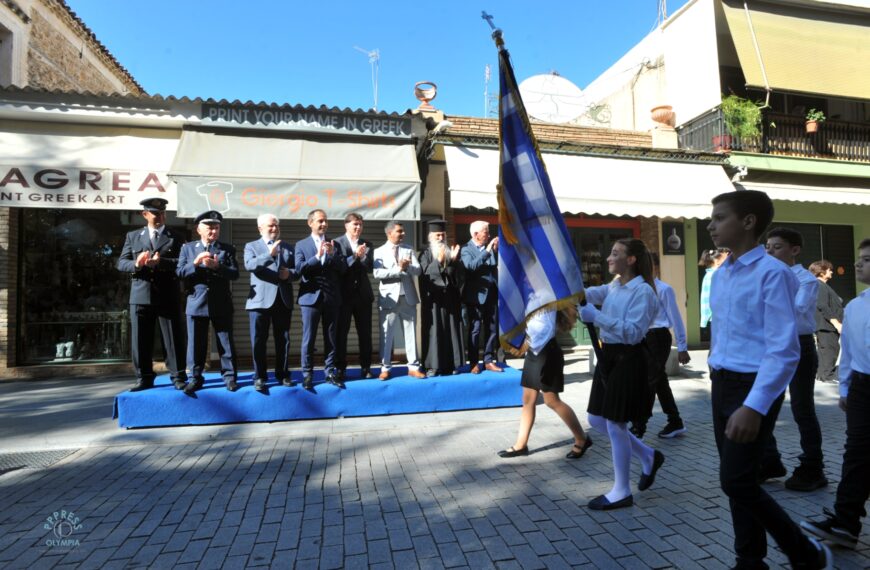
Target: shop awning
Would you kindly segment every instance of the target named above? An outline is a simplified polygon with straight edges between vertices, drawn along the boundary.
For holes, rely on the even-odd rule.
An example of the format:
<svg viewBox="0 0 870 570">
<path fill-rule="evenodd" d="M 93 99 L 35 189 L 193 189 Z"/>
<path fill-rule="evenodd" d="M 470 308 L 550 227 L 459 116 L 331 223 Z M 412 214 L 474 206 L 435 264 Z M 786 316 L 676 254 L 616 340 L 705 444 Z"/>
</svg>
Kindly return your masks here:
<svg viewBox="0 0 870 570">
<path fill-rule="evenodd" d="M 610 158 L 547 153 L 542 153 L 556 198 L 563 212 L 587 214 L 698 218 L 705 218 L 710 215 L 712 198 L 721 193 L 735 190 L 721 165 L 681 163 L 623 158 Z M 462 146 L 445 146 L 449 180 L 450 200 L 452 208 L 497 208 L 496 192 L 499 170 L 498 151 L 494 149 L 469 148 Z"/>
<path fill-rule="evenodd" d="M 351 212 L 360 212 L 365 219 L 419 219 L 420 184 L 414 144 L 409 140 L 381 142 L 349 142 L 345 137 L 339 141 L 269 137 L 262 134 L 245 135 L 185 130 L 169 175 L 178 186 L 178 216 L 191 218 L 208 209 L 219 210 L 226 218 L 254 218 L 265 211 L 284 219 L 305 219 L 309 211 L 316 208 L 324 209 L 330 219 L 341 219 Z"/>
<path fill-rule="evenodd" d="M 747 85 L 764 88 L 767 84 L 774 89 L 862 99 L 870 98 L 870 89 L 867 82 L 870 75 L 870 44 L 867 31 L 870 26 L 870 16 L 822 11 L 807 7 L 751 2 L 747 13 L 742 2 L 729 0 L 721 2 Z"/>
</svg>

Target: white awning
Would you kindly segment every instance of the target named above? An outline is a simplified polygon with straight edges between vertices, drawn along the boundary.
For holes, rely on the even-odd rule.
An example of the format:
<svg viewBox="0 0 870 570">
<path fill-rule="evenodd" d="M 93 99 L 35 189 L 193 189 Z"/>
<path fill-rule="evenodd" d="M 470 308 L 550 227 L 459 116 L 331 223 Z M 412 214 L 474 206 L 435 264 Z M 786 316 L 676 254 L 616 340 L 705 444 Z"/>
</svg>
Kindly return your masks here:
<svg viewBox="0 0 870 570">
<path fill-rule="evenodd" d="M 548 153 L 542 153 L 556 199 L 564 213 L 683 218 L 707 218 L 710 214 L 712 197 L 735 189 L 721 165 L 680 163 L 651 160 L 595 157 Z M 499 171 L 499 155 L 496 149 L 469 148 L 462 146 L 445 146 L 451 203 L 452 208 L 498 208 L 496 193 Z"/>
<path fill-rule="evenodd" d="M 857 187 L 852 188 L 846 187 L 827 187 L 802 184 L 786 184 L 743 181 L 737 186 L 741 189 L 763 191 L 773 200 L 826 203 L 833 204 L 844 204 L 864 206 L 870 206 L 870 189 Z"/>
<path fill-rule="evenodd" d="M 191 217 L 204 210 L 217 209 L 227 218 L 256 218 L 260 213 L 271 212 L 283 219 L 305 219 L 309 211 L 316 208 L 324 209 L 330 219 L 343 219 L 349 212 L 360 212 L 367 219 L 419 219 L 419 196 L 420 182 L 414 144 L 409 140 L 374 143 L 360 137 L 360 142 L 272 137 L 260 132 L 245 135 L 236 131 L 232 134 L 185 130 L 170 172 L 178 187 L 180 217 Z"/>
</svg>

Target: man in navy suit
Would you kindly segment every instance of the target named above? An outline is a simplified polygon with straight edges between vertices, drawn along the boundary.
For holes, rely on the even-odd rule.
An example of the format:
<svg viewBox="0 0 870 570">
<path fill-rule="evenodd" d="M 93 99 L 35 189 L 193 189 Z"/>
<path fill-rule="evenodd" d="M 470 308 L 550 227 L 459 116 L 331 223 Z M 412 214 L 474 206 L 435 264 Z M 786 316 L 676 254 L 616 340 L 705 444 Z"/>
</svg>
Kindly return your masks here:
<svg viewBox="0 0 870 570">
<path fill-rule="evenodd" d="M 293 303 L 292 279 L 296 277 L 294 252 L 292 246 L 279 239 L 280 234 L 279 221 L 273 214 L 262 214 L 256 220 L 261 239 L 245 244 L 244 255 L 245 269 L 250 272 L 250 291 L 245 305 L 249 315 L 254 365 L 254 389 L 265 394 L 268 375 L 266 359 L 268 333 L 271 326 L 275 347 L 275 379 L 285 386 L 294 386 L 286 364 L 290 341 L 290 326 Z"/>
<path fill-rule="evenodd" d="M 228 390 L 233 391 L 238 390 L 236 360 L 232 331 L 233 308 L 230 282 L 236 280 L 239 275 L 235 249 L 232 245 L 218 241 L 223 216 L 218 211 L 206 211 L 195 218 L 197 232 L 201 239 L 187 243 L 182 247 L 176 274 L 184 280 L 187 297 L 186 311 L 188 334 L 187 360 L 192 379 L 184 390 L 189 395 L 204 385 L 203 373 L 207 350 L 207 338 L 209 321 L 214 328 L 217 348 L 221 363 L 221 371 Z"/>
<path fill-rule="evenodd" d="M 484 369 L 495 372 L 500 372 L 504 370 L 496 364 L 495 357 L 497 346 L 497 279 L 498 259 L 497 255 L 498 237 L 489 239 L 489 224 L 485 221 L 476 221 L 471 224 L 471 239 L 461 250 L 461 261 L 465 269 L 465 283 L 462 294 L 463 302 L 466 306 L 469 320 L 468 353 L 469 362 L 472 366 L 471 373 L 477 374 L 482 371 L 478 358 L 480 337 L 484 336 Z"/>
<path fill-rule="evenodd" d="M 148 226 L 127 233 L 117 266 L 118 270 L 131 275 L 130 307 L 132 360 L 137 381 L 130 391 L 139 391 L 153 387 L 155 375 L 153 371 L 153 350 L 155 323 L 159 323 L 165 351 L 165 361 L 176 389 L 183 389 L 186 384 L 186 376 L 183 364 L 184 331 L 181 323 L 179 282 L 175 271 L 183 239 L 181 235 L 165 226 L 165 209 L 168 201 L 162 198 L 150 198 L 139 202 L 143 207 L 142 214 Z"/>
<path fill-rule="evenodd" d="M 344 385 L 335 368 L 335 349 L 337 326 L 341 301 L 340 279 L 347 269 L 345 257 L 337 252 L 333 242 L 326 237 L 328 221 L 324 210 L 316 209 L 309 213 L 307 222 L 312 232 L 310 236 L 298 242 L 295 247 L 295 269 L 300 278 L 298 299 L 303 321 L 303 335 L 301 351 L 301 363 L 303 374 L 303 387 L 309 391 L 313 385 L 313 353 L 317 329 L 322 318 L 323 324 L 326 381 L 343 389 Z"/>
<path fill-rule="evenodd" d="M 336 366 L 341 379 L 344 379 L 347 363 L 347 341 L 352 317 L 355 322 L 359 345 L 361 377 L 365 379 L 373 377 L 371 373 L 372 337 L 372 306 L 374 298 L 369 278 L 373 268 L 373 244 L 361 238 L 363 227 L 363 217 L 357 213 L 349 213 L 345 219 L 346 234 L 334 241 L 346 260 L 347 270 L 343 279 L 341 291 L 342 301 L 337 333 L 336 352 Z"/>
</svg>

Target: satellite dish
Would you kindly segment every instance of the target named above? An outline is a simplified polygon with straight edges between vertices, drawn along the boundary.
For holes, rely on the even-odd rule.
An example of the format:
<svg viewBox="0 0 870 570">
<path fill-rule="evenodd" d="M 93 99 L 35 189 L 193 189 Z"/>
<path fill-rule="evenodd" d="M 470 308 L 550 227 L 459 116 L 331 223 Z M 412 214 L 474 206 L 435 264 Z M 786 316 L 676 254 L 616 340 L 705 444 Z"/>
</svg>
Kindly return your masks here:
<svg viewBox="0 0 870 570">
<path fill-rule="evenodd" d="M 532 118 L 551 123 L 566 123 L 571 122 L 581 116 L 587 110 L 582 90 L 570 81 L 562 77 L 555 72 L 530 77 L 521 82 L 519 86 L 520 93 L 528 113 Z"/>
</svg>

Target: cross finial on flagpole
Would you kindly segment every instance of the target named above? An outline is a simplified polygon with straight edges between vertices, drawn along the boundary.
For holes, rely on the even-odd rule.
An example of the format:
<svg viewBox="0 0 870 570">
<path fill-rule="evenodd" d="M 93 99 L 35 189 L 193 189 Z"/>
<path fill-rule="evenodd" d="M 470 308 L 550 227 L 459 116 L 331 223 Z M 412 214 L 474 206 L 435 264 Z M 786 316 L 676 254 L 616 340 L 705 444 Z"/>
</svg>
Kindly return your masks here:
<svg viewBox="0 0 870 570">
<path fill-rule="evenodd" d="M 492 30 L 492 37 L 495 41 L 500 50 L 503 47 L 502 30 L 494 26 L 493 21 L 493 16 L 482 11 L 481 15 L 482 19 L 486 20 Z"/>
<path fill-rule="evenodd" d="M 486 20 L 490 26 L 493 31 L 497 30 L 493 23 L 493 16 L 488 14 L 484 11 L 482 11 L 482 16 L 481 14 L 482 19 Z"/>
</svg>

